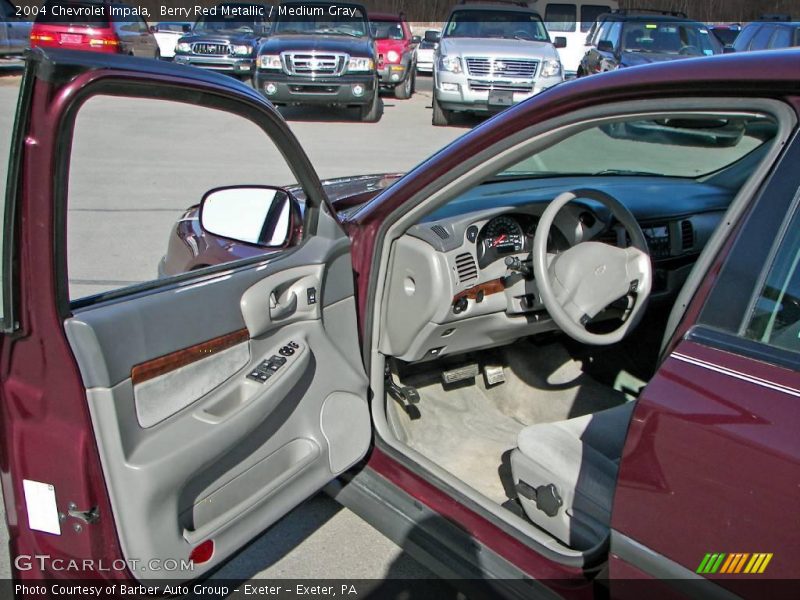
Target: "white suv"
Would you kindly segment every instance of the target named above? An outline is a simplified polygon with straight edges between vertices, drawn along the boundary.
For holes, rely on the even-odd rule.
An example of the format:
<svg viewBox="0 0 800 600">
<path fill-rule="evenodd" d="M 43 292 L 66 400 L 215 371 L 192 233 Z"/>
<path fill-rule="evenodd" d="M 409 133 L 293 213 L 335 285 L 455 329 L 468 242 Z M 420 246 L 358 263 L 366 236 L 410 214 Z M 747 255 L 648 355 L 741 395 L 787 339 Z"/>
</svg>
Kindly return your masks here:
<svg viewBox="0 0 800 600">
<path fill-rule="evenodd" d="M 514 5 L 476 4 L 455 6 L 450 12 L 434 56 L 434 90 L 432 123 L 437 126 L 448 125 L 455 111 L 486 113 L 497 112 L 563 81 L 563 71 L 556 47 L 552 42 L 538 13 L 528 8 Z"/>
</svg>

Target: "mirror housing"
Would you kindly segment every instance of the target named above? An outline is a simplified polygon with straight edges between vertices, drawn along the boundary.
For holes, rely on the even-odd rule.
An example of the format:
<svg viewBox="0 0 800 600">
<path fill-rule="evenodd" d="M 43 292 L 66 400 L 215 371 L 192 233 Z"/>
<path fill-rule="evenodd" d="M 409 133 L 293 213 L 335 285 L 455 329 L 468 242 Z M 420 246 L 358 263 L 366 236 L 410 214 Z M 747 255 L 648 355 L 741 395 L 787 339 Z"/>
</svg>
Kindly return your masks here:
<svg viewBox="0 0 800 600">
<path fill-rule="evenodd" d="M 190 33 L 192 28 L 191 25 L 187 24 L 182 25 L 182 27 L 183 33 Z"/>
<path fill-rule="evenodd" d="M 152 25 L 148 27 L 149 32 L 153 34 L 157 33 L 158 32 L 158 28 L 156 25 Z"/>
<path fill-rule="evenodd" d="M 232 186 L 212 189 L 203 196 L 200 207 L 199 222 L 202 229 L 212 235 L 243 243 L 265 247 L 284 247 L 291 241 L 298 201 L 287 191 L 281 188 L 269 186 Z"/>
<path fill-rule="evenodd" d="M 431 43 L 439 43 L 441 35 L 438 31 L 432 30 L 427 30 L 424 35 L 424 41 Z"/>
<path fill-rule="evenodd" d="M 598 51 L 603 52 L 607 52 L 614 53 L 614 48 L 613 43 L 609 40 L 600 40 L 597 44 Z"/>
<path fill-rule="evenodd" d="M 567 47 L 567 40 L 565 36 L 557 36 L 554 40 L 554 46 L 558 49 Z"/>
<path fill-rule="evenodd" d="M 422 38 L 418 35 L 414 35 L 413 37 L 412 35 L 411 42 L 413 44 L 418 44 L 420 43 Z"/>
</svg>

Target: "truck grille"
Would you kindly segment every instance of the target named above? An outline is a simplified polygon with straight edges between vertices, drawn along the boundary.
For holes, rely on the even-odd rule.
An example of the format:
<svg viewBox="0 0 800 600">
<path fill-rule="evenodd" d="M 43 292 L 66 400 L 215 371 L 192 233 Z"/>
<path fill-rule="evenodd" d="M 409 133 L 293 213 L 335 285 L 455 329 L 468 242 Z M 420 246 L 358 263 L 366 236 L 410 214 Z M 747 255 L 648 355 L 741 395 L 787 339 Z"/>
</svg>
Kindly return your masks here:
<svg viewBox="0 0 800 600">
<path fill-rule="evenodd" d="M 194 54 L 205 55 L 215 55 L 222 56 L 230 54 L 231 50 L 229 44 L 199 42 L 192 45 L 192 51 Z"/>
<path fill-rule="evenodd" d="M 320 76 L 340 76 L 343 72 L 347 64 L 348 56 L 341 53 L 330 53 L 298 52 L 294 53 L 286 52 L 281 55 L 286 72 L 293 75 L 313 77 Z"/>
<path fill-rule="evenodd" d="M 468 80 L 469 88 L 473 91 L 508 91 L 516 93 L 530 93 L 532 90 L 532 84 L 508 82 L 496 82 L 486 81 Z"/>
<path fill-rule="evenodd" d="M 467 70 L 470 75 L 478 77 L 500 77 L 522 79 L 533 79 L 536 73 L 539 61 L 535 60 L 521 59 L 511 59 L 472 57 L 466 57 Z"/>
</svg>

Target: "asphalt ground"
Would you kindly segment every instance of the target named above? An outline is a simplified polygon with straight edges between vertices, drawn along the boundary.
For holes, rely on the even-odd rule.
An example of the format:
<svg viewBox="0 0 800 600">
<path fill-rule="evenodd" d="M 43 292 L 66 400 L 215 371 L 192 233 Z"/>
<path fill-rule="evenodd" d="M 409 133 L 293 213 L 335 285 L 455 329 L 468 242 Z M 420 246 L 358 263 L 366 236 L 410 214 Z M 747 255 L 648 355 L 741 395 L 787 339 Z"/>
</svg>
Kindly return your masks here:
<svg viewBox="0 0 800 600">
<path fill-rule="evenodd" d="M 253 135 L 245 143 L 206 123 L 171 123 L 169 111 L 161 115 L 153 136 L 143 120 L 149 116 L 139 102 L 128 102 L 121 112 L 95 115 L 91 127 L 75 134 L 88 155 L 99 157 L 93 171 L 84 174 L 84 183 L 70 187 L 70 246 L 71 288 L 74 297 L 155 277 L 157 261 L 165 251 L 169 229 L 187 205 L 197 202 L 194 170 L 175 148 L 203 148 L 216 153 L 211 165 L 231 180 L 244 173 L 254 175 L 245 157 L 252 158 Z M 435 575 L 353 513 L 322 494 L 305 501 L 226 564 L 217 576 L 232 579 L 314 578 L 365 579 L 401 578 L 430 579 Z M 406 171 L 465 132 L 470 123 L 450 128 L 434 128 L 431 124 L 431 78 L 419 77 L 417 94 L 405 101 L 384 97 L 384 117 L 376 124 L 359 124 L 349 112 L 324 109 L 285 109 L 284 116 L 322 178 L 359 174 Z M 20 78 L 13 65 L 0 65 L 0 191 L 4 193 L 10 137 Z M 0 530 L 0 580 L 11 575 L 4 513 Z M 115 164 L 126 164 L 124 176 L 112 171 Z M 149 193 L 145 202 L 134 191 L 144 187 Z M 120 187 L 120 177 L 134 189 Z"/>
</svg>

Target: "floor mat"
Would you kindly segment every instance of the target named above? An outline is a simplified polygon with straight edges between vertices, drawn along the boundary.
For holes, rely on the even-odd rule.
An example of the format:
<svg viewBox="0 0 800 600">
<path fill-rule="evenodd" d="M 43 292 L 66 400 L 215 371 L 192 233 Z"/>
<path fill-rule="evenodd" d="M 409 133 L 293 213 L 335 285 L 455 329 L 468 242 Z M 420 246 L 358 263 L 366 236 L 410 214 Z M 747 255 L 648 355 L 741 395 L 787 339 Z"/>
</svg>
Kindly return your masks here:
<svg viewBox="0 0 800 600">
<path fill-rule="evenodd" d="M 494 501 L 502 504 L 509 498 L 510 472 L 507 466 L 507 452 L 516 447 L 517 435 L 522 428 L 530 424 L 562 420 L 605 409 L 626 402 L 624 395 L 596 381 L 584 373 L 582 363 L 573 359 L 559 342 L 539 346 L 530 342 L 521 342 L 501 351 L 481 354 L 481 363 L 503 365 L 506 383 L 487 387 L 481 376 L 465 385 L 445 387 L 432 372 L 404 377 L 403 384 L 416 386 L 421 396 L 419 407 L 421 418 L 412 420 L 391 401 L 389 406 L 404 442 L 432 461 Z"/>
</svg>

